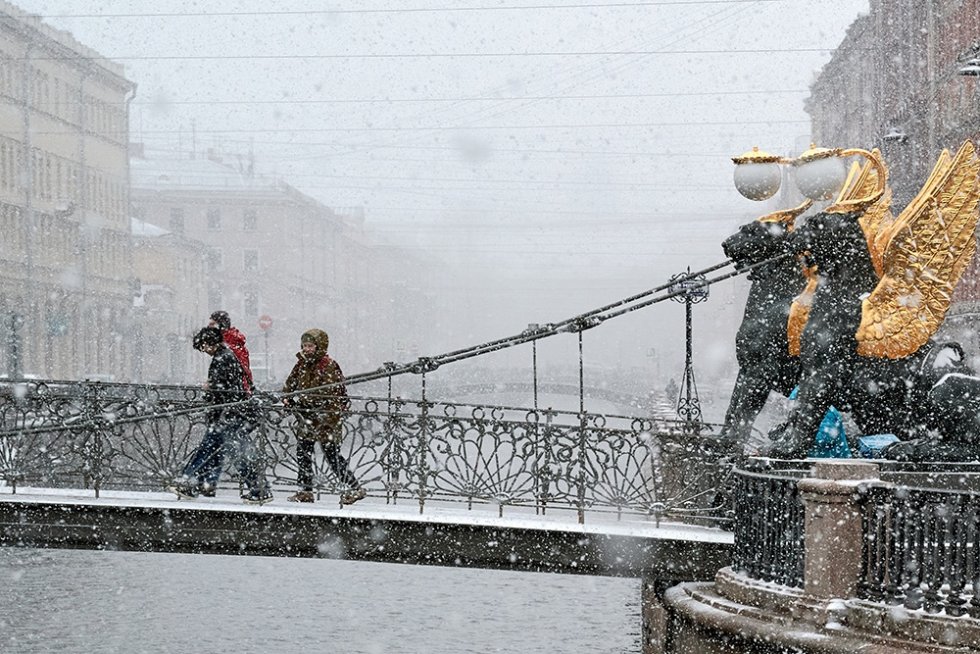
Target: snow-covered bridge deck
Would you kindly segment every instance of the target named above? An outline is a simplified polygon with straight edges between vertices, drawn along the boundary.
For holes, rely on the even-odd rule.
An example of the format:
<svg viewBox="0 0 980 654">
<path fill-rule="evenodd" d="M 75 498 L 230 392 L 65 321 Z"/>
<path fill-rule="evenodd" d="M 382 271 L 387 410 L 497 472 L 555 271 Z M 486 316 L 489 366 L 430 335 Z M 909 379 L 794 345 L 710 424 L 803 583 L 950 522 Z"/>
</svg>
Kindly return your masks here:
<svg viewBox="0 0 980 654">
<path fill-rule="evenodd" d="M 734 536 L 720 529 L 667 523 L 633 517 L 590 517 L 590 524 L 578 524 L 572 512 L 499 516 L 490 510 L 467 510 L 458 506 L 429 505 L 421 516 L 416 505 L 387 505 L 382 498 L 369 498 L 353 507 L 338 508 L 332 504 L 297 505 L 288 503 L 282 494 L 264 506 L 243 505 L 236 496 L 179 500 L 167 492 L 102 491 L 98 499 L 91 490 L 50 489 L 18 487 L 16 494 L 8 487 L 0 489 L 0 546 L 14 546 L 335 558 L 404 563 L 656 578 L 667 580 L 707 580 L 729 562 Z"/>
</svg>

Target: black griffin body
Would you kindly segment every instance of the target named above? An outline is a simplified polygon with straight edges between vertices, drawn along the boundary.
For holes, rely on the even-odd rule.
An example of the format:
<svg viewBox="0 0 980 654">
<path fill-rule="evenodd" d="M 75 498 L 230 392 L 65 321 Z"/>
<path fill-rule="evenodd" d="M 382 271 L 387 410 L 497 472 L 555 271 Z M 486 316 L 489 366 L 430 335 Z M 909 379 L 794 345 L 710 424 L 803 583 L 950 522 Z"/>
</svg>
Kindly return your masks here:
<svg viewBox="0 0 980 654">
<path fill-rule="evenodd" d="M 738 375 L 726 415 L 723 435 L 733 439 L 735 447 L 743 447 L 750 436 L 752 426 L 772 390 L 787 396 L 797 383 L 799 375 L 799 358 L 789 354 L 787 327 L 791 302 L 805 287 L 806 281 L 799 263 L 790 253 L 788 231 L 783 223 L 754 221 L 743 226 L 723 243 L 723 251 L 738 269 L 755 266 L 748 275 L 751 284 L 741 324 L 736 337 L 736 355 L 739 366 Z"/>
</svg>

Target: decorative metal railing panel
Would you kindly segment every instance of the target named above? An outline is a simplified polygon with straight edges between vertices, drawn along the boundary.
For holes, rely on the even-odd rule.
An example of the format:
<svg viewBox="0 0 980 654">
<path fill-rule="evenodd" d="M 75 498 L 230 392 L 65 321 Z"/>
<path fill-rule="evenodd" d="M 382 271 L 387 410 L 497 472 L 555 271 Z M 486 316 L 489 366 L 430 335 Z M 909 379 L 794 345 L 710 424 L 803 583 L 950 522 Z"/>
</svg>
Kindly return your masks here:
<svg viewBox="0 0 980 654">
<path fill-rule="evenodd" d="M 735 518 L 733 570 L 753 578 L 798 588 L 803 588 L 804 556 L 804 505 L 797 487 L 798 480 L 808 474 L 808 465 L 803 462 L 788 462 L 754 459 L 735 472 L 734 491 Z"/>
<path fill-rule="evenodd" d="M 930 490 L 900 486 L 874 484 L 863 488 L 863 569 L 859 589 L 860 597 L 935 613 L 943 611 L 950 616 L 968 615 L 980 619 L 980 493 L 965 491 Z"/>
<path fill-rule="evenodd" d="M 345 419 L 342 452 L 356 476 L 372 494 L 383 494 L 389 502 L 414 501 L 422 511 L 428 501 L 447 501 L 491 505 L 499 508 L 526 506 L 540 512 L 554 508 L 575 510 L 582 520 L 588 510 L 717 523 L 725 518 L 718 491 L 726 466 L 719 463 L 724 446 L 711 436 L 692 434 L 680 421 L 382 398 L 355 397 Z M 203 390 L 193 387 L 51 382 L 0 383 L 0 479 L 15 488 L 22 484 L 103 489 L 161 489 L 179 473 L 206 431 Z M 275 487 L 293 488 L 296 478 L 294 414 L 269 394 L 255 398 L 257 426 L 253 436 L 262 447 L 268 475 Z M 342 493 L 323 459 L 316 461 L 315 481 L 318 492 Z"/>
</svg>

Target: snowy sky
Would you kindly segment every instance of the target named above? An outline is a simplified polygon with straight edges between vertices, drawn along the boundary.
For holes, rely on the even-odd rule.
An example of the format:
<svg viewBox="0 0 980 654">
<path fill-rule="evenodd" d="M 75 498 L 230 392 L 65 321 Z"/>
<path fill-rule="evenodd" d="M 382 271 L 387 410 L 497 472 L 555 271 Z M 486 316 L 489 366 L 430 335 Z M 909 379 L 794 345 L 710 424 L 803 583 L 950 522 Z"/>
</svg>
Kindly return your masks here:
<svg viewBox="0 0 980 654">
<path fill-rule="evenodd" d="M 531 322 L 556 321 L 656 285 L 688 266 L 696 269 L 722 260 L 719 242 L 756 207 L 733 191 L 731 157 L 756 146 L 782 154 L 807 145 L 810 125 L 802 107 L 808 86 L 852 21 L 867 8 L 867 0 L 401 0 L 269 1 L 16 0 L 17 4 L 123 65 L 139 87 L 132 107 L 131 136 L 144 142 L 149 153 L 212 147 L 255 152 L 259 172 L 275 172 L 332 207 L 364 206 L 369 222 L 423 254 L 465 264 L 468 274 L 445 281 L 444 293 L 470 283 L 503 320 L 482 316 L 473 337 L 507 336 Z"/>
</svg>

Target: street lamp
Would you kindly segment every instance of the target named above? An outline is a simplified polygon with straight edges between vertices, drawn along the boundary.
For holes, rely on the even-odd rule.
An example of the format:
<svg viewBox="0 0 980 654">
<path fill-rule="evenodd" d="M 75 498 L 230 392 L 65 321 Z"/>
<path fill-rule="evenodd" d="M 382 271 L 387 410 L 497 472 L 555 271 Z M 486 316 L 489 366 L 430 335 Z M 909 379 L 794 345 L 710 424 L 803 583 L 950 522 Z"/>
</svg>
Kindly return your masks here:
<svg viewBox="0 0 980 654">
<path fill-rule="evenodd" d="M 695 380 L 693 364 L 692 323 L 692 304 L 707 301 L 709 291 L 704 274 L 691 275 L 689 267 L 686 272 L 673 275 L 669 282 L 669 292 L 673 294 L 672 300 L 685 303 L 686 329 L 686 350 L 685 367 L 677 404 L 677 413 L 686 423 L 685 427 L 696 434 L 700 431 L 702 414 Z"/>
<path fill-rule="evenodd" d="M 795 158 L 788 159 L 760 152 L 755 147 L 752 152 L 732 159 L 736 165 L 735 176 L 736 187 L 743 196 L 752 200 L 762 200 L 770 197 L 778 188 L 773 170 L 778 171 L 778 164 L 789 164 L 793 167 L 795 184 L 803 195 L 814 201 L 830 200 L 843 187 L 848 172 L 843 159 L 852 156 L 865 157 L 877 171 L 877 188 L 867 197 L 846 201 L 850 205 L 865 206 L 878 200 L 884 193 L 887 173 L 878 153 L 855 148 L 825 148 L 811 144 L 810 148 Z"/>
<path fill-rule="evenodd" d="M 736 166 L 734 172 L 734 184 L 741 194 L 748 199 L 759 201 L 772 197 L 780 188 L 782 174 L 779 165 L 781 157 L 760 150 L 754 146 L 752 150 L 732 159 Z"/>
<path fill-rule="evenodd" d="M 905 143 L 908 137 L 905 132 L 895 126 L 891 126 L 888 132 L 882 136 L 882 141 L 890 143 Z"/>
<path fill-rule="evenodd" d="M 962 66 L 958 69 L 957 74 L 969 77 L 980 77 L 980 57 L 975 56 L 966 60 Z"/>
<path fill-rule="evenodd" d="M 840 152 L 832 149 L 819 147 L 811 143 L 811 147 L 790 163 L 794 166 L 794 179 L 797 187 L 804 196 L 815 201 L 828 200 L 836 194 L 844 183 L 847 174 L 847 170 L 842 159 L 838 156 Z"/>
</svg>

